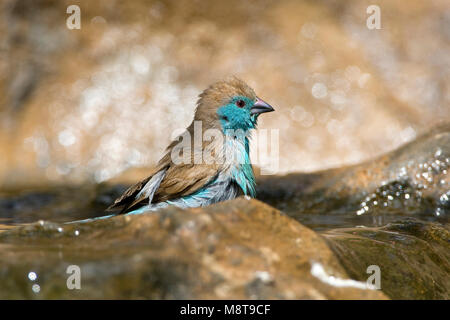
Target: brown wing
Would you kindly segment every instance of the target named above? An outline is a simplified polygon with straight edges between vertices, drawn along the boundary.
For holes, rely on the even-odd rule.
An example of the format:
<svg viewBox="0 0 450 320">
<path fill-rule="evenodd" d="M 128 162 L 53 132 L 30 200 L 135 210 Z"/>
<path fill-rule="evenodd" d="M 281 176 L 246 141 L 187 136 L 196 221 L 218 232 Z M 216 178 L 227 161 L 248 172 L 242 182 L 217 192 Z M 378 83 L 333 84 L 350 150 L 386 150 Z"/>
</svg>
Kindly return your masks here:
<svg viewBox="0 0 450 320">
<path fill-rule="evenodd" d="M 166 172 L 164 177 L 155 193 L 151 202 L 156 203 L 163 201 L 169 200 L 188 195 L 193 193 L 205 185 L 215 177 L 218 169 L 213 165 L 206 165 L 198 164 L 194 165 L 188 164 L 184 164 L 176 165 L 171 163 Z M 124 213 L 148 203 L 148 198 L 143 194 L 138 198 L 136 198 L 139 193 L 151 179 L 152 175 L 132 186 L 128 189 L 109 207 L 105 210 L 112 211 L 122 207 L 121 213 Z"/>
<path fill-rule="evenodd" d="M 202 154 L 206 147 L 210 142 L 206 141 L 202 141 L 202 148 L 195 148 L 195 144 L 193 140 L 190 141 L 191 145 L 190 154 L 190 163 L 186 164 L 182 163 L 176 165 L 172 160 L 171 154 L 179 143 L 179 138 L 176 138 L 167 148 L 167 152 L 159 162 L 159 168 L 167 168 L 164 179 L 161 182 L 153 197 L 152 202 L 153 203 L 170 200 L 191 194 L 195 192 L 212 180 L 217 174 L 219 165 L 217 161 L 212 164 L 196 164 L 196 155 Z M 187 129 L 192 140 L 195 135 L 193 131 L 193 122 Z M 179 151 L 184 152 L 184 150 Z"/>
<path fill-rule="evenodd" d="M 204 151 L 204 146 L 200 150 L 196 149 L 190 154 L 191 158 L 190 164 L 175 164 L 171 158 L 171 150 L 180 142 L 176 138 L 168 147 L 166 153 L 159 162 L 157 167 L 153 174 L 147 178 L 139 182 L 131 187 L 108 208 L 109 210 L 124 206 L 121 213 L 127 212 L 148 203 L 148 198 L 143 193 L 137 200 L 136 197 L 154 175 L 161 170 L 166 170 L 165 175 L 153 196 L 151 203 L 156 203 L 173 199 L 188 195 L 195 192 L 215 178 L 218 171 L 218 164 L 195 164 L 195 153 Z M 193 123 L 187 130 L 192 132 Z M 194 146 L 193 141 L 191 141 L 191 146 Z M 195 137 L 192 133 L 189 137 Z M 207 142 L 203 141 L 204 145 Z"/>
<path fill-rule="evenodd" d="M 161 183 L 153 198 L 152 203 L 155 203 L 185 196 L 195 192 L 204 186 L 213 179 L 214 179 L 217 173 L 217 168 L 215 165 L 197 164 L 182 164 L 180 165 L 174 165 L 169 167 L 164 178 Z"/>
</svg>

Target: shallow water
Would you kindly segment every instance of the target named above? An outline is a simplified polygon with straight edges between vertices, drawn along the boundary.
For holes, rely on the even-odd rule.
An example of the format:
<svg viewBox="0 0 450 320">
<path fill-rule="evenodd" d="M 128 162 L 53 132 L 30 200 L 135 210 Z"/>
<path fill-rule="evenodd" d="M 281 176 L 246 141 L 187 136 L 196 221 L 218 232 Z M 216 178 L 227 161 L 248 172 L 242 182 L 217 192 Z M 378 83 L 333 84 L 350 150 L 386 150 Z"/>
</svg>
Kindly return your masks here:
<svg viewBox="0 0 450 320">
<path fill-rule="evenodd" d="M 107 186 L 102 185 L 98 186 L 90 186 L 41 188 L 33 191 L 19 191 L 2 194 L 0 198 L 0 230 L 6 230 L 16 226 L 21 226 L 41 220 L 62 223 L 110 214 L 103 211 L 127 186 L 123 185 Z M 449 222 L 449 213 L 441 209 L 441 215 L 432 214 L 437 210 L 431 208 L 418 211 L 418 207 L 411 206 L 407 207 L 387 206 L 370 214 L 358 215 L 352 200 L 350 203 L 341 200 L 338 206 L 335 202 L 328 202 L 323 196 L 315 195 L 319 199 L 323 199 L 323 206 L 315 205 L 313 210 L 299 208 L 298 201 L 274 201 L 270 199 L 266 202 L 281 210 L 298 221 L 314 230 L 321 231 L 338 228 L 361 227 L 379 227 L 402 218 L 413 217 L 423 221 L 445 223 Z M 334 205 L 334 210 L 330 210 L 330 205 Z"/>
</svg>

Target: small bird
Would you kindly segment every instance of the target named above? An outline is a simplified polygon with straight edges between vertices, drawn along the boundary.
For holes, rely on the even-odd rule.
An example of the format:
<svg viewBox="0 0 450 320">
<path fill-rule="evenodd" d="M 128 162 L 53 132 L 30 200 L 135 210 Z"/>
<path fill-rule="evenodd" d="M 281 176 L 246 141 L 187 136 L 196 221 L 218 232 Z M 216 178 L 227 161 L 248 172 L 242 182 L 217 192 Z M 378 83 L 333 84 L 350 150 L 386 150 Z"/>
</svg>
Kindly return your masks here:
<svg viewBox="0 0 450 320">
<path fill-rule="evenodd" d="M 258 116 L 262 113 L 275 111 L 270 105 L 257 97 L 253 89 L 235 76 L 213 84 L 200 94 L 193 121 L 182 135 L 175 139 L 167 148 L 165 153 L 150 176 L 130 187 L 106 210 L 109 211 L 120 210 L 120 214 L 137 214 L 147 211 L 152 211 L 171 205 L 183 208 L 206 206 L 215 203 L 235 198 L 240 195 L 255 197 L 255 179 L 249 155 L 249 141 L 251 129 L 256 129 Z M 210 132 L 208 140 L 203 137 L 205 132 Z M 200 135 L 196 132 L 200 127 L 203 131 Z M 200 136 L 200 142 L 194 140 Z M 188 140 L 182 144 L 183 139 Z M 179 158 L 175 156 L 182 154 Z"/>
</svg>

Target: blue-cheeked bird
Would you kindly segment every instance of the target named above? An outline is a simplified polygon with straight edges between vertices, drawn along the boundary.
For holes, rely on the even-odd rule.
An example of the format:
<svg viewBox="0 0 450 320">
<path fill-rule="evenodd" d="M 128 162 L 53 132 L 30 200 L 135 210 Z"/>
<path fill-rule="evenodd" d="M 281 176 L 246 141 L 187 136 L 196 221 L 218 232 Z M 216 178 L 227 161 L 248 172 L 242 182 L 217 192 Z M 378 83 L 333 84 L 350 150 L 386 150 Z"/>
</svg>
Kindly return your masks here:
<svg viewBox="0 0 450 320">
<path fill-rule="evenodd" d="M 107 210 L 121 210 L 120 213 L 135 214 L 147 211 L 151 211 L 171 205 L 183 208 L 205 206 L 222 201 L 232 199 L 240 195 L 255 197 L 255 180 L 249 154 L 249 139 L 251 130 L 256 128 L 258 116 L 262 113 L 275 111 L 270 105 L 257 97 L 253 89 L 240 79 L 233 77 L 223 81 L 216 82 L 200 94 L 193 121 L 186 130 L 191 140 L 190 161 L 180 163 L 173 160 L 174 149 L 179 145 L 179 139 L 175 139 L 167 148 L 165 154 L 159 162 L 151 175 L 127 189 Z M 201 122 L 203 130 L 215 129 L 223 135 L 223 139 L 209 139 L 213 141 L 201 141 L 200 146 L 196 147 L 194 142 L 196 122 Z M 209 153 L 214 161 L 198 163 L 196 156 L 205 152 Z"/>
</svg>

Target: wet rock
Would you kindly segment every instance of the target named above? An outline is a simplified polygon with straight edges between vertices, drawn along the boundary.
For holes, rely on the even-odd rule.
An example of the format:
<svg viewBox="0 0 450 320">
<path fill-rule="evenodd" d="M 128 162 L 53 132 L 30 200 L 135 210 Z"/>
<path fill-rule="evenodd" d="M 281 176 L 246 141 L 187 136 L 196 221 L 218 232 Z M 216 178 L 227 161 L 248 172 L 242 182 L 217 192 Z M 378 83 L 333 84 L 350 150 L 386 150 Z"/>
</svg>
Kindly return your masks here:
<svg viewBox="0 0 450 320">
<path fill-rule="evenodd" d="M 360 280 L 367 279 L 367 274 L 363 269 L 369 265 L 379 266 L 381 275 L 381 290 L 392 299 L 450 299 L 450 252 L 449 248 L 450 236 L 448 225 L 442 225 L 437 223 L 423 222 L 410 218 L 405 220 L 394 222 L 380 228 L 356 228 L 331 230 L 323 233 L 328 242 L 351 277 Z"/>
<path fill-rule="evenodd" d="M 447 223 L 450 212 L 449 200 L 450 178 L 450 123 L 439 127 L 398 149 L 373 160 L 358 165 L 324 171 L 313 174 L 292 174 L 285 176 L 261 177 L 257 197 L 284 211 L 290 215 L 300 219 L 306 213 L 350 214 L 354 216 L 360 216 L 413 215 L 428 219 L 432 218 Z"/>
<path fill-rule="evenodd" d="M 118 196 L 124 190 L 124 186 L 118 185 L 111 187 L 106 187 L 102 185 L 85 184 L 81 186 L 55 186 L 26 189 L 11 189 L 0 192 L 0 222 L 14 225 L 34 222 L 40 219 L 49 220 L 56 222 L 66 222 L 79 219 L 83 219 L 102 215 L 105 208 L 111 203 L 111 199 Z"/>
<path fill-rule="evenodd" d="M 168 208 L 157 212 L 135 216 L 122 216 L 88 223 L 60 224 L 40 222 L 0 233 L 0 298 L 126 298 L 193 299 L 197 298 L 288 299 L 386 299 L 382 292 L 365 288 L 365 283 L 350 280 L 345 271 L 322 237 L 279 211 L 256 200 L 249 201 L 241 198 L 209 207 L 187 210 Z M 65 271 L 69 265 L 79 265 L 81 272 L 81 290 L 68 290 L 66 284 L 68 276 Z"/>
</svg>

